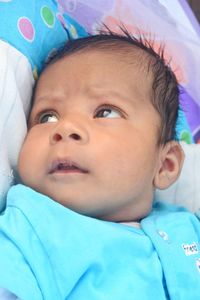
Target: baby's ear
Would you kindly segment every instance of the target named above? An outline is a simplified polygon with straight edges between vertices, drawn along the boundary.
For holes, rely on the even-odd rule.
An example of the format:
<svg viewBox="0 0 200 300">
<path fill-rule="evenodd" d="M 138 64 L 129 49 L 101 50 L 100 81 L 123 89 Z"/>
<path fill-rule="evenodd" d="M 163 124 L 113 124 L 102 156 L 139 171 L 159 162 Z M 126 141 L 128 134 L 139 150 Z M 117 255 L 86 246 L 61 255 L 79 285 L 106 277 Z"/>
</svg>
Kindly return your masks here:
<svg viewBox="0 0 200 300">
<path fill-rule="evenodd" d="M 184 155 L 183 151 L 181 147 L 178 142 L 172 141 L 166 144 L 161 148 L 160 152 L 160 156 L 158 168 L 154 178 L 154 184 L 155 188 L 161 189 L 165 189 L 175 182 L 179 175 L 182 168 L 183 163 L 184 159 Z"/>
</svg>

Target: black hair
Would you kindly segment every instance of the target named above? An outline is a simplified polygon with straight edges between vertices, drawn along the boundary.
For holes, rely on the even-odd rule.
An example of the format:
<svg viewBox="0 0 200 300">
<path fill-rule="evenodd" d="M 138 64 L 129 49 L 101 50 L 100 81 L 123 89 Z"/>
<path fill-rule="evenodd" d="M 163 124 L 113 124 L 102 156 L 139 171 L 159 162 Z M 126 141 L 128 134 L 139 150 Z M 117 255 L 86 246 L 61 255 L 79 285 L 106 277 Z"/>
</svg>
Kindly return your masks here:
<svg viewBox="0 0 200 300">
<path fill-rule="evenodd" d="M 87 50 L 101 50 L 112 51 L 112 53 L 128 51 L 133 50 L 133 53 L 138 52 L 144 57 L 145 57 L 148 65 L 147 70 L 153 75 L 152 84 L 152 91 L 150 97 L 152 104 L 159 114 L 161 121 L 161 128 L 160 132 L 159 143 L 164 144 L 171 140 L 176 140 L 176 122 L 178 117 L 179 99 L 179 89 L 176 77 L 169 65 L 165 60 L 164 55 L 164 47 L 161 45 L 157 51 L 154 50 L 154 45 L 145 38 L 140 35 L 139 38 L 134 37 L 123 28 L 121 28 L 123 34 L 117 34 L 108 29 L 98 34 L 76 39 L 70 39 L 65 45 L 51 60 L 48 64 L 51 64 L 64 57 L 75 53 Z M 141 65 L 144 64 L 144 59 L 141 59 Z"/>
</svg>

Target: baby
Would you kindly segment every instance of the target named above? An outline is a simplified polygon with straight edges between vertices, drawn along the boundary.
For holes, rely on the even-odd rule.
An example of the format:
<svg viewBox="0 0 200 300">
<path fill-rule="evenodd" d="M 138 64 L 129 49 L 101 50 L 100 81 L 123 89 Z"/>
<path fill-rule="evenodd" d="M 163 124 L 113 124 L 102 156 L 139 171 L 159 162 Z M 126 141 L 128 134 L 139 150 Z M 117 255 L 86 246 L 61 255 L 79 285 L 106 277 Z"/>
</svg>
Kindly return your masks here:
<svg viewBox="0 0 200 300">
<path fill-rule="evenodd" d="M 166 189 L 178 178 L 183 160 L 183 152 L 175 137 L 175 128 L 178 111 L 179 91 L 175 75 L 165 63 L 162 51 L 158 55 L 147 42 L 131 37 L 127 32 L 123 37 L 110 32 L 68 42 L 65 47 L 47 66 L 42 73 L 36 85 L 28 125 L 29 129 L 19 157 L 18 168 L 22 184 L 12 187 L 8 194 L 6 211 L 0 216 L 0 286 L 10 291 L 22 299 L 75 299 L 79 300 L 98 299 L 112 300 L 131 299 L 153 300 L 158 299 L 198 299 L 200 291 L 200 260 L 199 249 L 200 225 L 196 217 L 189 213 L 185 209 L 153 201 L 155 188 Z"/>
<path fill-rule="evenodd" d="M 19 158 L 19 173 L 24 184 L 49 197 L 71 209 L 85 215 L 105 220 L 121 222 L 128 221 L 139 221 L 150 212 L 155 188 L 165 188 L 175 181 L 180 171 L 183 156 L 179 144 L 173 141 L 178 107 L 178 89 L 175 77 L 158 55 L 152 54 L 152 50 L 128 37 L 124 38 L 115 37 L 107 35 L 88 38 L 71 42 L 59 57 L 46 68 L 37 84 L 34 97 L 33 105 L 29 121 L 29 131 Z"/>
</svg>

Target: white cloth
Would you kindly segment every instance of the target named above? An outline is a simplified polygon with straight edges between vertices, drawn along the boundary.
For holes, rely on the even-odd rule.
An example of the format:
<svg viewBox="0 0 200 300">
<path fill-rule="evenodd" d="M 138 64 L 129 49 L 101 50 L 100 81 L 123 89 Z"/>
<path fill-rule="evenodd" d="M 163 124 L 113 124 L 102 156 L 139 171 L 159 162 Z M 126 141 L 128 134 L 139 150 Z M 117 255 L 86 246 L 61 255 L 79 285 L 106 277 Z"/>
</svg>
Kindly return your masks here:
<svg viewBox="0 0 200 300">
<path fill-rule="evenodd" d="M 13 171 L 16 167 L 18 154 L 26 132 L 26 118 L 30 104 L 32 89 L 34 81 L 30 64 L 25 56 L 4 41 L 0 41 L 0 111 L 1 115 L 0 120 L 0 210 L 2 209 L 5 203 L 4 198 L 9 187 L 13 182 Z"/>
</svg>

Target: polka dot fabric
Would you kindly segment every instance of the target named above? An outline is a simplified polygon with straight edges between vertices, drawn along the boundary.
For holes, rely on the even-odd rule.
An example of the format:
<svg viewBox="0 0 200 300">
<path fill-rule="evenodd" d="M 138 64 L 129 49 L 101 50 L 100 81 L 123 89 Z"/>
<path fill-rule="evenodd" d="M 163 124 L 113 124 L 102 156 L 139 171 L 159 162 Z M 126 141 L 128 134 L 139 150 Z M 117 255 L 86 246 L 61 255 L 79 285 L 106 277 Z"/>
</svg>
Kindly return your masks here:
<svg viewBox="0 0 200 300">
<path fill-rule="evenodd" d="M 0 38 L 13 46 L 26 56 L 31 64 L 34 76 L 37 77 L 38 72 L 40 72 L 44 64 L 55 51 L 65 43 L 69 35 L 74 38 L 81 37 L 86 35 L 86 30 L 67 14 L 61 14 L 58 10 L 56 1 L 50 0 L 0 0 Z"/>
</svg>

